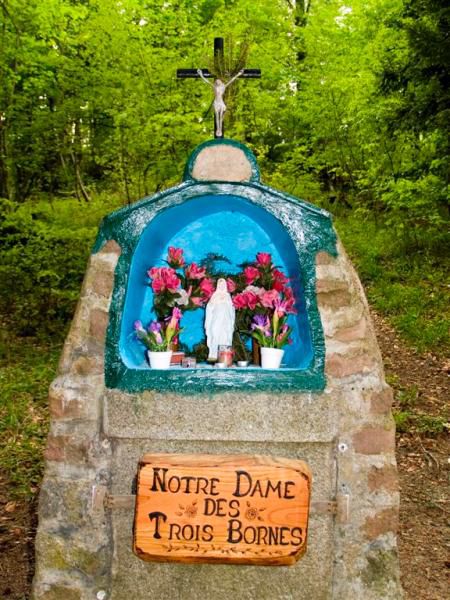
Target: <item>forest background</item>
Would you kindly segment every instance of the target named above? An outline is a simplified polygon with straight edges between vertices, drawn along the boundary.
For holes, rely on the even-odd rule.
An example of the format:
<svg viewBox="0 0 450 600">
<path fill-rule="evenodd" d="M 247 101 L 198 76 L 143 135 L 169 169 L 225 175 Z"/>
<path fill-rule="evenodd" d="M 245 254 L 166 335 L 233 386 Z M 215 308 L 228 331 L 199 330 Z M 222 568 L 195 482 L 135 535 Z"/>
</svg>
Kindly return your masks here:
<svg viewBox="0 0 450 600">
<path fill-rule="evenodd" d="M 34 496 L 41 476 L 41 455 L 47 429 L 46 392 L 78 295 L 89 253 L 102 215 L 179 182 L 187 157 L 196 145 L 212 136 L 211 90 L 199 80 L 176 80 L 176 68 L 211 67 L 214 36 L 226 38 L 226 67 L 231 73 L 245 59 L 247 67 L 262 69 L 262 80 L 237 81 L 227 100 L 225 135 L 247 144 L 257 155 L 264 182 L 328 209 L 364 283 L 372 307 L 387 318 L 407 343 L 418 351 L 443 357 L 450 348 L 448 298 L 449 289 L 450 57 L 450 9 L 447 0 L 175 0 L 0 0 L 0 312 L 3 326 L 0 341 L 2 400 L 0 406 L 0 465 L 18 498 Z M 400 431 L 420 426 L 435 435 L 445 430 L 445 415 L 421 422 L 407 403 L 395 415 Z"/>
</svg>

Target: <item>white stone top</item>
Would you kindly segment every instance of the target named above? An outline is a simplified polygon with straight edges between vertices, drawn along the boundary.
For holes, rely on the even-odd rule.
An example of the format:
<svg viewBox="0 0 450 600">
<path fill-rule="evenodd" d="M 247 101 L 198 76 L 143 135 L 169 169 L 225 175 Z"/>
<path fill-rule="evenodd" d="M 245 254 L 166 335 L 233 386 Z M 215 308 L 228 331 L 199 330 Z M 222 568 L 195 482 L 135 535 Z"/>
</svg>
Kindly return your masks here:
<svg viewBox="0 0 450 600">
<path fill-rule="evenodd" d="M 192 177 L 197 180 L 220 181 L 233 182 L 250 181 L 252 176 L 252 165 L 248 158 L 242 149 L 231 145 L 220 144 L 220 145 L 206 147 L 201 150 L 195 159 L 192 171 Z"/>
</svg>

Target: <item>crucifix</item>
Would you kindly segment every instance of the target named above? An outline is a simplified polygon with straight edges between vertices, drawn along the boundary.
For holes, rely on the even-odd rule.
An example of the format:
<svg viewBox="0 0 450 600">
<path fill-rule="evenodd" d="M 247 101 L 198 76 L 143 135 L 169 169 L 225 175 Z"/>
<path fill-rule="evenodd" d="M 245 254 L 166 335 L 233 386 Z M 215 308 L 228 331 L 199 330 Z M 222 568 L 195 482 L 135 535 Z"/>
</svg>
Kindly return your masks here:
<svg viewBox="0 0 450 600">
<path fill-rule="evenodd" d="M 223 120 L 226 107 L 224 100 L 224 95 L 227 88 L 232 83 L 238 78 L 261 78 L 261 71 L 258 69 L 242 69 L 231 78 L 228 82 L 224 83 L 220 78 L 216 78 L 213 84 L 207 79 L 211 79 L 215 76 L 207 69 L 177 69 L 177 78 L 183 79 L 188 78 L 200 78 L 213 88 L 214 96 L 213 104 L 215 117 L 214 132 L 215 138 L 223 138 Z M 216 64 L 223 64 L 224 48 L 224 42 L 223 38 L 214 38 L 214 56 Z"/>
</svg>

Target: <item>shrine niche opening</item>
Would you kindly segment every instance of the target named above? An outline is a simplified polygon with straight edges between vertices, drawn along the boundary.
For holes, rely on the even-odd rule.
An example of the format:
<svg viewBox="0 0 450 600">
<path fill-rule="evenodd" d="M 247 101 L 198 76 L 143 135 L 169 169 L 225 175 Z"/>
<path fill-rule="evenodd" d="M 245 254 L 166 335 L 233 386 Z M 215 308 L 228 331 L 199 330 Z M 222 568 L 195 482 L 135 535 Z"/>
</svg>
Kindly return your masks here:
<svg viewBox="0 0 450 600">
<path fill-rule="evenodd" d="M 215 266 L 228 273 L 233 274 L 238 272 L 242 263 L 253 261 L 258 251 L 272 254 L 274 264 L 281 268 L 288 276 L 295 295 L 297 314 L 290 317 L 293 343 L 285 348 L 283 367 L 288 370 L 306 370 L 311 363 L 314 354 L 304 292 L 303 272 L 296 247 L 282 223 L 265 209 L 240 196 L 221 194 L 209 194 L 191 198 L 183 203 L 171 207 L 159 213 L 144 229 L 132 257 L 128 280 L 120 334 L 120 356 L 127 368 L 134 370 L 149 369 L 144 357 L 144 349 L 133 333 L 133 322 L 138 318 L 145 324 L 155 317 L 153 310 L 153 292 L 148 283 L 147 271 L 151 265 L 164 266 L 164 259 L 170 246 L 183 248 L 186 261 L 198 263 L 210 253 L 226 257 L 227 261 L 221 261 Z M 193 311 L 186 311 L 183 316 L 180 342 L 191 349 L 204 338 L 203 324 L 205 310 L 200 308 Z"/>
</svg>

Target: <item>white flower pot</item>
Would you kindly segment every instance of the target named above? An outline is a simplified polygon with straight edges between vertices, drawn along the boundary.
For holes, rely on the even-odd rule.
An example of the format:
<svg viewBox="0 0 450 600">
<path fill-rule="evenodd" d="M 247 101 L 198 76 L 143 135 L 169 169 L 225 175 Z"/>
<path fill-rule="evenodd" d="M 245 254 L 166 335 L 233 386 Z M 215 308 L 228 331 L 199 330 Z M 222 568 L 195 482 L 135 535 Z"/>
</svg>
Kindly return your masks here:
<svg viewBox="0 0 450 600">
<path fill-rule="evenodd" d="M 277 369 L 280 367 L 282 358 L 284 354 L 284 350 L 282 349 L 265 347 L 261 347 L 261 367 L 264 369 Z"/>
<path fill-rule="evenodd" d="M 173 352 L 172 350 L 163 352 L 155 352 L 148 350 L 147 354 L 150 366 L 153 369 L 169 369 Z"/>
</svg>

